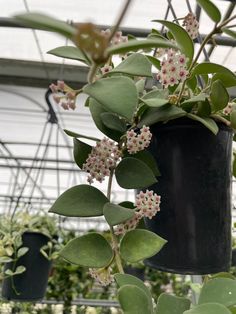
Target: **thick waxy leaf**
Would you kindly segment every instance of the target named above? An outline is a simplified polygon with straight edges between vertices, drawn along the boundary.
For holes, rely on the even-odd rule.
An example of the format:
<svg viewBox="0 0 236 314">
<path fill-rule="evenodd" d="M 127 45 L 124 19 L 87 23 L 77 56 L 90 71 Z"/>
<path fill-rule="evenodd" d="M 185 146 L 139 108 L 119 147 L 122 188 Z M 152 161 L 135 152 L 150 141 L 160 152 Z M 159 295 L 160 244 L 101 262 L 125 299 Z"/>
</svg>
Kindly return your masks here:
<svg viewBox="0 0 236 314">
<path fill-rule="evenodd" d="M 213 63 L 208 62 L 204 62 L 197 65 L 196 66 L 193 70 L 192 75 L 195 76 L 193 75 L 211 74 L 215 73 L 224 75 L 224 77 L 227 77 L 227 81 L 231 80 L 235 82 L 236 78 L 236 75 L 231 71 L 227 68 L 221 65 Z M 218 79 L 221 79 L 219 76 Z M 223 79 L 222 82 L 224 83 Z"/>
<path fill-rule="evenodd" d="M 147 296 L 147 297 L 151 299 L 152 297 L 151 293 L 147 286 L 143 283 L 143 281 L 136 277 L 128 274 L 124 274 L 118 273 L 114 276 L 119 287 L 121 287 L 125 285 L 133 285 L 138 287 L 143 290 L 143 291 Z"/>
<path fill-rule="evenodd" d="M 137 88 L 138 94 L 142 94 L 144 90 L 145 86 L 145 81 L 147 80 L 143 79 L 138 80 L 135 84 L 136 88 Z"/>
<path fill-rule="evenodd" d="M 103 124 L 110 129 L 123 133 L 126 132 L 126 125 L 125 121 L 120 118 L 116 115 L 112 113 L 108 112 L 104 112 L 102 113 L 101 114 L 101 119 Z"/>
<path fill-rule="evenodd" d="M 168 92 L 167 90 L 159 89 L 155 89 L 145 94 L 142 98 L 143 99 L 148 99 L 159 98 L 163 99 L 167 97 L 168 97 Z"/>
<path fill-rule="evenodd" d="M 200 93 L 202 94 L 199 94 L 195 96 L 193 96 L 193 97 L 186 100 L 181 103 L 181 106 L 189 103 L 195 103 L 201 101 L 205 101 L 206 97 L 206 94 L 204 93 Z"/>
<path fill-rule="evenodd" d="M 220 22 L 221 18 L 221 14 L 219 10 L 215 4 L 212 1 L 208 0 L 197 0 L 197 2 L 202 8 L 211 19 L 216 23 Z"/>
<path fill-rule="evenodd" d="M 198 106 L 197 115 L 201 117 L 209 117 L 211 113 L 211 107 L 209 102 L 207 98 L 206 100 L 202 102 L 198 102 Z"/>
<path fill-rule="evenodd" d="M 236 129 L 236 110 L 233 110 L 230 115 L 230 120 L 232 128 Z"/>
<path fill-rule="evenodd" d="M 160 23 L 168 28 L 172 34 L 177 43 L 180 50 L 185 56 L 189 58 L 188 64 L 189 63 L 191 63 L 194 53 L 194 49 L 193 42 L 189 35 L 185 30 L 185 29 L 180 26 L 177 24 L 169 21 L 161 20 L 155 20 L 152 22 L 156 22 Z"/>
<path fill-rule="evenodd" d="M 235 39 L 236 39 L 236 31 L 230 30 L 232 29 L 224 28 L 223 27 L 223 32 Z"/>
<path fill-rule="evenodd" d="M 148 151 L 147 150 L 143 150 L 133 155 L 133 157 L 138 159 L 142 161 L 151 169 L 155 176 L 159 176 L 161 175 L 157 164 L 155 159 L 152 154 Z"/>
<path fill-rule="evenodd" d="M 147 57 L 152 64 L 156 69 L 160 70 L 161 68 L 160 60 L 159 60 L 152 56 L 147 56 Z"/>
<path fill-rule="evenodd" d="M 131 40 L 126 43 L 124 43 L 112 46 L 107 49 L 107 53 L 111 55 L 116 54 L 120 54 L 132 51 L 135 51 L 148 48 L 171 48 L 178 49 L 178 47 L 171 42 L 170 41 L 157 38 L 157 39 L 137 40 Z"/>
<path fill-rule="evenodd" d="M 170 102 L 169 101 L 168 99 L 157 98 L 153 98 L 151 99 L 142 99 L 142 100 L 147 106 L 152 107 L 157 107 L 157 108 L 162 106 Z"/>
<path fill-rule="evenodd" d="M 166 121 L 182 117 L 186 115 L 186 112 L 179 107 L 178 107 L 174 105 L 168 104 L 162 106 L 158 108 L 150 108 L 144 112 L 144 113 L 138 125 L 139 128 L 143 125 L 151 125 L 157 122 Z"/>
<path fill-rule="evenodd" d="M 152 305 L 149 301 L 149 299 L 143 290 L 138 287 L 134 285 L 123 285 L 118 291 L 118 300 L 120 304 L 124 314 L 152 314 L 153 312 Z"/>
<path fill-rule="evenodd" d="M 128 74 L 133 76 L 137 76 L 152 77 L 151 66 L 151 64 L 147 57 L 141 54 L 138 53 L 134 53 L 129 56 L 122 62 L 116 67 L 111 71 L 107 74 L 116 73 L 123 73 Z"/>
<path fill-rule="evenodd" d="M 219 129 L 216 123 L 213 119 L 205 117 L 200 117 L 196 115 L 188 113 L 187 116 L 189 118 L 193 120 L 198 121 L 200 122 L 212 132 L 216 135 L 218 133 Z"/>
<path fill-rule="evenodd" d="M 121 223 L 133 217 L 135 213 L 134 210 L 128 209 L 130 208 L 122 207 L 122 206 L 110 203 L 106 203 L 104 206 L 103 211 L 103 213 L 107 222 L 110 226 L 113 226 Z"/>
<path fill-rule="evenodd" d="M 158 253 L 167 241 L 160 237 L 154 233 L 143 229 L 135 229 L 137 230 L 132 230 L 126 233 L 122 240 L 120 245 L 120 249 L 121 257 L 127 262 L 134 263 L 150 257 Z"/>
<path fill-rule="evenodd" d="M 157 182 L 157 181 L 152 171 L 145 163 L 138 159 L 132 157 L 128 157 L 123 159 L 122 160 L 118 165 L 115 171 L 115 173 L 116 179 L 118 183 L 122 188 L 131 189 L 135 189 L 140 188 L 147 187 Z"/>
<path fill-rule="evenodd" d="M 85 217 L 98 216 L 103 215 L 103 207 L 108 200 L 104 194 L 101 191 L 94 187 L 89 185 L 79 185 L 73 187 L 69 189 L 59 196 L 59 197 L 52 206 L 49 211 L 61 215 L 71 217 Z"/>
<path fill-rule="evenodd" d="M 200 294 L 198 303 L 201 304 L 211 302 L 215 303 L 213 302 L 219 303 L 226 306 L 227 307 L 231 306 L 236 305 L 236 280 L 234 280 L 226 278 L 216 278 L 207 282 L 203 287 Z"/>
<path fill-rule="evenodd" d="M 182 313 L 190 308 L 190 300 L 185 298 L 179 297 L 165 293 L 164 293 L 159 296 L 156 309 L 155 314 L 184 314 Z"/>
<path fill-rule="evenodd" d="M 107 112 L 96 100 L 90 98 L 89 105 L 90 112 L 97 128 L 104 134 L 115 141 L 119 142 L 120 138 L 122 135 L 122 133 L 114 130 L 110 129 L 104 125 L 101 119 L 101 115 L 104 113 L 108 113 Z"/>
<path fill-rule="evenodd" d="M 86 64 L 89 64 L 88 60 L 86 59 L 84 55 L 78 47 L 70 46 L 61 46 L 46 52 L 49 54 L 68 59 L 77 60 L 82 62 Z"/>
<path fill-rule="evenodd" d="M 29 250 L 29 248 L 27 247 L 23 247 L 19 248 L 19 250 L 17 252 L 17 258 L 18 258 L 26 254 Z"/>
<path fill-rule="evenodd" d="M 128 119 L 128 120 L 132 120 L 138 101 L 138 96 L 136 87 L 134 83 L 130 78 L 126 77 L 118 76 L 120 77 L 112 77 L 101 79 L 91 84 L 87 85 L 83 88 L 84 93 L 88 94 L 90 96 L 100 103 L 105 109 Z"/>
<path fill-rule="evenodd" d="M 64 36 L 71 38 L 76 34 L 76 29 L 68 24 L 62 21 L 56 19 L 47 15 L 42 14 L 38 13 L 26 13 L 24 14 L 17 15 L 13 18 L 15 18 L 17 22 L 19 22 L 24 25 L 35 29 L 39 29 L 54 32 L 56 32 Z"/>
<path fill-rule="evenodd" d="M 213 111 L 217 112 L 218 111 L 224 109 L 227 105 L 229 101 L 229 95 L 226 89 L 220 80 L 217 80 L 212 83 L 210 97 L 212 105 Z"/>
<path fill-rule="evenodd" d="M 224 306 L 218 303 L 207 303 L 205 304 L 199 305 L 191 309 L 184 312 L 183 314 L 231 314 L 231 312 Z"/>
<path fill-rule="evenodd" d="M 92 146 L 89 145 L 81 141 L 76 138 L 73 139 L 74 146 L 73 153 L 74 159 L 77 165 L 82 169 L 83 165 L 86 161 L 86 160 L 92 149 Z"/>
<path fill-rule="evenodd" d="M 231 73 L 226 73 L 220 72 L 222 73 L 217 72 L 219 73 L 214 74 L 211 81 L 212 81 L 212 83 L 217 80 L 220 80 L 222 83 L 226 88 L 231 87 L 232 87 L 236 86 L 236 76 Z"/>
<path fill-rule="evenodd" d="M 186 80 L 187 86 L 194 92 L 197 86 L 198 82 L 197 83 L 197 79 L 196 77 L 192 77 L 192 78 Z"/>
<path fill-rule="evenodd" d="M 96 141 L 100 141 L 98 140 L 100 139 L 92 137 L 80 134 L 66 129 L 64 129 L 64 131 L 68 136 L 76 138 L 83 138 L 92 140 Z"/>
<path fill-rule="evenodd" d="M 89 267 L 96 268 L 101 268 L 107 266 L 111 261 L 113 257 L 113 251 L 110 245 L 105 238 L 101 235 L 97 233 L 90 233 L 74 239 L 69 242 L 59 253 L 64 259 L 73 264 Z"/>
</svg>

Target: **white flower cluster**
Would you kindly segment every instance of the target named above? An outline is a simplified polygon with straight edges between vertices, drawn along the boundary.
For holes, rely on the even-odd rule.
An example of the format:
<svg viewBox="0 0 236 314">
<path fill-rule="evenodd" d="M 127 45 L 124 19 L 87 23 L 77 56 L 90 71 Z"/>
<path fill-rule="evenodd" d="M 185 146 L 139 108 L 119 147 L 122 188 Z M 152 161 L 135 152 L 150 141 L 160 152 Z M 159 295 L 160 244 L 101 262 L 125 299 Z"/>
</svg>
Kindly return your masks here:
<svg viewBox="0 0 236 314">
<path fill-rule="evenodd" d="M 149 146 L 152 136 L 149 127 L 148 127 L 144 125 L 140 130 L 140 132 L 139 134 L 134 131 L 133 129 L 129 131 L 128 130 L 126 134 L 127 138 L 127 149 L 129 153 L 130 154 L 134 154 L 142 150 L 143 150 Z"/>
<path fill-rule="evenodd" d="M 125 223 L 117 225 L 115 230 L 115 234 L 118 235 L 123 235 L 128 231 L 135 229 L 139 222 L 143 217 L 146 217 L 150 219 L 156 215 L 160 210 L 160 196 L 155 193 L 152 191 L 146 190 L 146 192 L 141 191 L 140 193 L 136 195 L 136 200 L 135 204 L 137 208 L 137 210 L 132 218 L 125 222 Z"/>
<path fill-rule="evenodd" d="M 185 17 L 183 23 L 183 25 L 190 36 L 193 39 L 197 38 L 199 33 L 199 23 L 196 18 L 196 16 L 192 13 L 190 13 L 186 16 Z"/>
<path fill-rule="evenodd" d="M 65 81 L 57 81 L 57 84 L 51 84 L 49 87 L 53 93 L 53 98 L 56 103 L 60 105 L 64 110 L 68 110 L 70 109 L 75 110 L 76 106 L 75 102 L 76 98 L 76 93 L 68 86 L 63 82 Z"/>
<path fill-rule="evenodd" d="M 166 55 L 163 59 L 161 63 L 161 69 L 159 73 L 157 75 L 157 80 L 161 82 L 164 88 L 166 88 L 169 86 L 173 86 L 181 81 L 181 82 L 185 80 L 188 74 L 187 67 L 187 59 L 185 55 L 175 51 L 172 49 L 168 49 Z"/>
<path fill-rule="evenodd" d="M 89 268 L 89 272 L 90 276 L 99 282 L 102 286 L 106 286 L 112 283 L 114 279 L 112 275 L 111 274 L 110 268 Z"/>
<path fill-rule="evenodd" d="M 91 152 L 83 165 L 82 170 L 83 170 L 89 173 L 88 179 L 87 180 L 90 184 L 94 182 L 94 179 L 101 182 L 105 179 L 105 177 L 110 175 L 110 170 L 115 168 L 116 164 L 120 158 L 120 152 L 117 145 L 111 140 L 107 138 L 103 138 L 102 140 L 97 142 L 95 147 L 93 147 Z"/>
</svg>

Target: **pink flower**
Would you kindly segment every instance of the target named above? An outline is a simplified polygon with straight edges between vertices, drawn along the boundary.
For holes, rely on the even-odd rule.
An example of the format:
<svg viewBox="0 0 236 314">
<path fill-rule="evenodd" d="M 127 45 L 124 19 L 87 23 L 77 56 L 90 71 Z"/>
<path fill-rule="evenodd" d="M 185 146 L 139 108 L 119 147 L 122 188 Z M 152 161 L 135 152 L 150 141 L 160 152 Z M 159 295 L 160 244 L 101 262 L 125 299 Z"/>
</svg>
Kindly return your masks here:
<svg viewBox="0 0 236 314">
<path fill-rule="evenodd" d="M 134 154 L 138 152 L 139 151 L 143 150 L 149 146 L 152 136 L 152 135 L 149 128 L 150 127 L 144 126 L 140 129 L 140 133 L 139 134 L 134 131 L 133 129 L 129 131 L 128 130 L 126 134 L 127 138 L 127 149 L 129 153 L 130 154 Z"/>
<path fill-rule="evenodd" d="M 142 190 L 136 197 L 136 205 L 138 210 L 142 217 L 147 217 L 150 219 L 157 214 L 158 211 L 160 211 L 160 206 L 159 208 L 160 202 L 161 197 L 152 191 L 146 190 L 145 194 Z"/>
<path fill-rule="evenodd" d="M 89 173 L 88 179 L 87 179 L 90 184 L 94 182 L 94 179 L 101 182 L 105 179 L 105 177 L 110 175 L 110 171 L 115 168 L 117 162 L 120 158 L 120 152 L 116 144 L 112 141 L 107 138 L 103 138 L 101 141 L 97 142 L 96 146 L 92 148 L 91 152 L 83 165 L 82 170 L 83 170 Z"/>
<path fill-rule="evenodd" d="M 199 31 L 199 23 L 196 18 L 194 14 L 190 13 L 184 17 L 183 25 L 190 36 L 193 39 L 197 38 Z"/>
<path fill-rule="evenodd" d="M 55 84 L 51 84 L 49 87 L 51 90 L 53 94 L 53 98 L 56 103 L 61 106 L 64 110 L 68 110 L 70 109 L 75 110 L 76 106 L 75 102 L 76 98 L 76 92 L 67 85 L 63 82 L 65 81 L 60 81 L 58 80 L 56 86 Z"/>
</svg>

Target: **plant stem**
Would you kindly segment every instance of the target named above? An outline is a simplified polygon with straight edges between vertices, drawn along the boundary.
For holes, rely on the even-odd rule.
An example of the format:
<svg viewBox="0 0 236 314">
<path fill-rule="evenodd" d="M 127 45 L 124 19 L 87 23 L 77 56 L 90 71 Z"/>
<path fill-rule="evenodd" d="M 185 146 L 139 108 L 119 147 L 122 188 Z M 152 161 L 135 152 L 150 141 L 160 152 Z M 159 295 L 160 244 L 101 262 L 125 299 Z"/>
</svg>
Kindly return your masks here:
<svg viewBox="0 0 236 314">
<path fill-rule="evenodd" d="M 93 83 L 94 78 L 96 74 L 98 67 L 98 65 L 94 63 L 91 65 L 91 66 L 89 71 L 87 81 L 88 79 L 88 83 Z"/>
<path fill-rule="evenodd" d="M 120 273 L 124 273 L 124 272 L 120 255 L 119 251 L 119 247 L 117 238 L 114 232 L 114 230 L 112 226 L 110 226 L 110 230 L 112 238 L 112 242 L 115 255 L 115 259 L 118 270 Z M 111 195 L 111 192 L 112 182 L 114 170 L 111 170 L 108 183 L 107 193 L 107 197 L 110 202 Z"/>
<path fill-rule="evenodd" d="M 130 4 L 131 4 L 132 0 L 127 0 L 126 3 L 123 8 L 119 17 L 118 18 L 118 19 L 111 31 L 111 33 L 108 40 L 109 43 L 114 36 L 126 13 Z"/>
</svg>

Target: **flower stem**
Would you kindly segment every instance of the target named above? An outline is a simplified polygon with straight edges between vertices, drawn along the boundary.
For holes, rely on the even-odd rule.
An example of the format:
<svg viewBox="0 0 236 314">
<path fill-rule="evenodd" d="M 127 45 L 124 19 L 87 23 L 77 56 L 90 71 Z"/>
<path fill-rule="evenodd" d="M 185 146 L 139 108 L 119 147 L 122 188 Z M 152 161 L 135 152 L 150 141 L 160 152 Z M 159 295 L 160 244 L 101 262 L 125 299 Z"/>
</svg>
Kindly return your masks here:
<svg viewBox="0 0 236 314">
<path fill-rule="evenodd" d="M 120 14 L 120 16 L 119 16 L 117 21 L 111 31 L 111 33 L 109 37 L 108 42 L 112 41 L 111 40 L 114 36 L 126 13 L 130 4 L 131 4 L 132 0 L 127 0 Z"/>
<path fill-rule="evenodd" d="M 124 273 L 124 272 L 120 255 L 118 241 L 116 236 L 114 232 L 114 230 L 112 226 L 110 226 L 110 230 L 112 238 L 112 242 L 115 255 L 115 259 L 118 270 L 120 273 Z M 107 197 L 110 202 L 111 194 L 112 180 L 113 178 L 114 170 L 111 170 L 108 183 L 107 193 Z"/>
<path fill-rule="evenodd" d="M 94 63 L 91 65 L 91 66 L 89 71 L 87 81 L 88 79 L 88 83 L 93 83 L 94 79 L 95 76 L 98 68 L 98 65 Z"/>
</svg>

